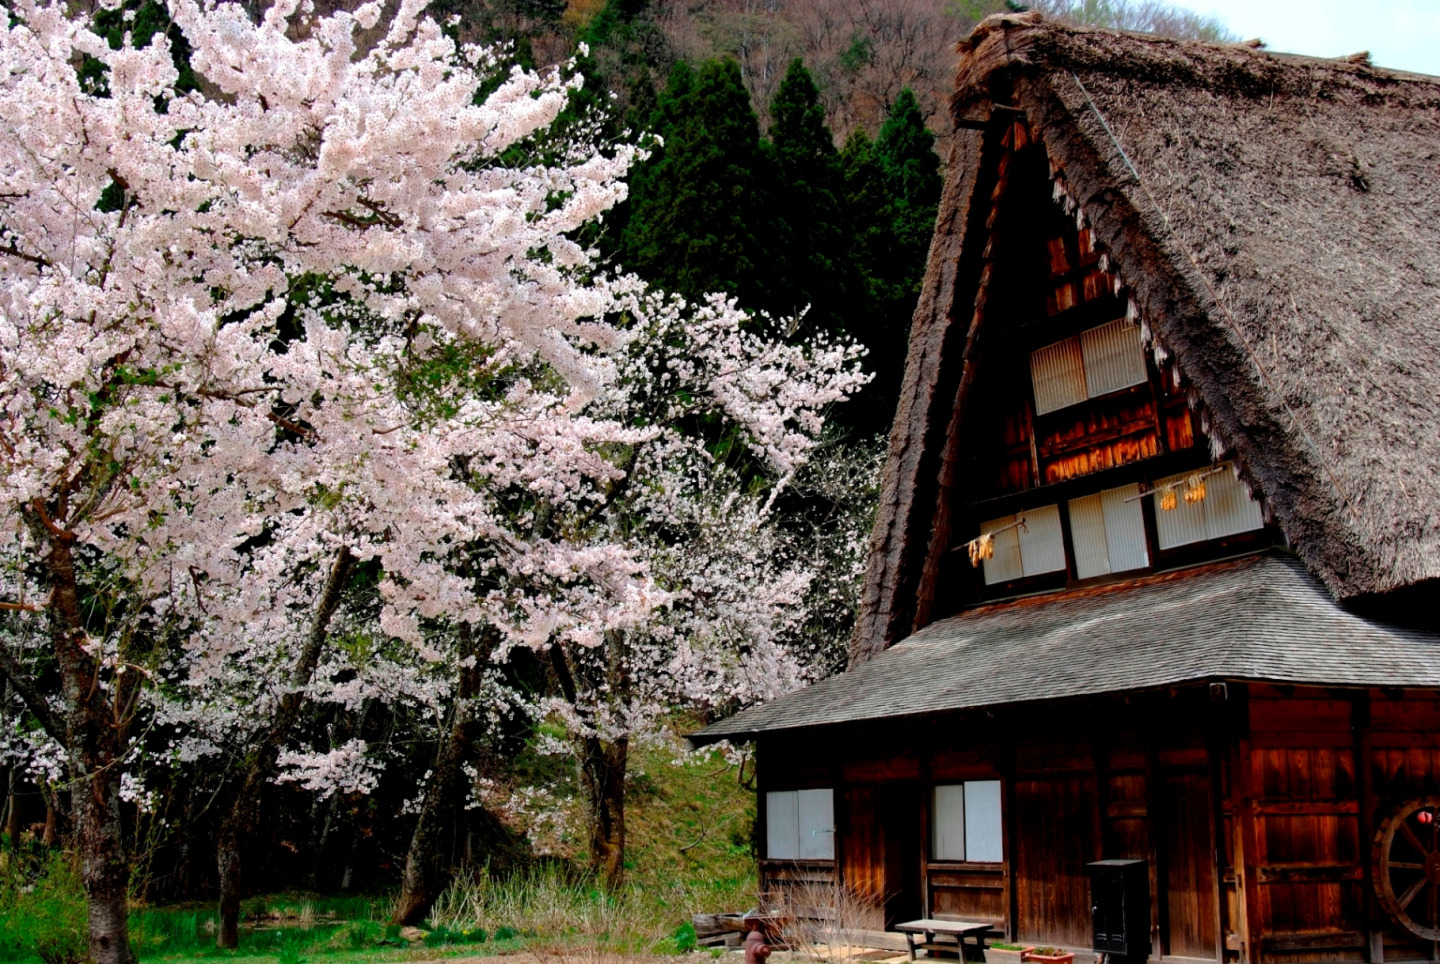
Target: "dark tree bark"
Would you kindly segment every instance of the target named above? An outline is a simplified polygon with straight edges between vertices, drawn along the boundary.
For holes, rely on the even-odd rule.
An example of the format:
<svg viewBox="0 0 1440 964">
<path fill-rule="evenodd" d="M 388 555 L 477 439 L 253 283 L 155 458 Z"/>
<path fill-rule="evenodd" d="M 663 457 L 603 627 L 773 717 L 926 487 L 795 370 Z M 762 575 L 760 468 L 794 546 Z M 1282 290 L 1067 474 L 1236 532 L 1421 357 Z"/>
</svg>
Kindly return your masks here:
<svg viewBox="0 0 1440 964">
<path fill-rule="evenodd" d="M 483 667 L 496 641 L 493 632 L 486 629 L 482 646 L 478 646 L 469 627 L 463 626 L 460 639 L 460 667 L 453 723 L 440 749 L 425 791 L 424 802 L 408 849 L 401 894 L 392 921 L 405 926 L 418 926 L 427 916 L 453 875 L 450 862 L 444 859 L 443 850 L 446 832 L 456 825 L 464 765 L 471 756 L 476 735 L 476 723 L 472 705 L 483 675 Z"/>
<path fill-rule="evenodd" d="M 625 813 L 625 790 L 628 761 L 628 736 L 606 739 L 592 732 L 578 739 L 580 779 L 589 817 L 590 868 L 607 889 L 616 889 L 623 883 L 626 836 Z M 584 653 L 573 671 L 570 660 L 558 645 L 550 648 L 551 661 L 562 693 L 572 706 L 581 709 L 581 701 L 605 689 L 615 698 L 624 699 L 629 695 L 629 677 L 623 632 L 606 632 L 606 644 L 599 659 L 593 652 Z M 586 691 L 582 694 L 576 680 L 582 680 Z"/>
<path fill-rule="evenodd" d="M 126 725 L 120 707 L 125 707 L 128 687 L 117 681 L 109 690 L 99 685 L 102 669 L 84 646 L 88 639 L 84 624 L 72 548 L 73 536 L 56 526 L 39 503 L 31 511 L 31 526 L 44 549 L 42 564 L 49 590 L 47 610 L 50 637 L 59 670 L 64 704 L 63 730 L 51 734 L 66 748 L 71 780 L 71 813 L 87 899 L 90 955 L 95 964 L 135 964 L 128 934 L 128 891 L 130 868 L 121 826 L 118 763 L 123 755 Z M 43 698 L 26 693 L 25 678 L 17 679 L 7 664 L 5 672 L 47 731 L 58 724 Z"/>
<path fill-rule="evenodd" d="M 592 868 L 607 889 L 615 890 L 623 883 L 626 836 L 625 809 L 625 780 L 628 761 L 628 739 L 622 737 L 612 741 L 590 738 L 584 739 L 581 763 L 581 776 L 591 820 L 590 835 L 590 860 Z"/>
<path fill-rule="evenodd" d="M 355 561 L 348 548 L 342 547 L 336 554 L 316 608 L 308 634 L 291 674 L 289 691 L 282 696 L 270 723 L 245 761 L 227 812 L 220 819 L 217 836 L 217 862 L 220 885 L 218 948 L 235 948 L 238 944 L 238 927 L 240 903 L 243 893 L 242 847 L 252 839 L 260 817 L 262 795 L 275 770 L 279 752 L 303 710 L 302 688 L 309 682 L 319 663 L 328 639 L 329 624 L 338 607 Z"/>
</svg>

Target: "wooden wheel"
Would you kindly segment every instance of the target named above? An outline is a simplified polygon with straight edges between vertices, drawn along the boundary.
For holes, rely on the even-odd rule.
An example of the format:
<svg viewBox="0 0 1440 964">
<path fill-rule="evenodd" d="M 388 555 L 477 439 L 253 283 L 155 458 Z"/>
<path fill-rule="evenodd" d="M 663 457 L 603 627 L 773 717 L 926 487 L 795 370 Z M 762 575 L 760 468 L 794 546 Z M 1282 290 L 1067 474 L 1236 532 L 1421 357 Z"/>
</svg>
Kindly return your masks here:
<svg viewBox="0 0 1440 964">
<path fill-rule="evenodd" d="M 1429 796 L 1404 801 L 1378 824 L 1372 855 L 1372 878 L 1380 903 L 1395 922 L 1425 940 L 1440 941 L 1440 797 Z"/>
</svg>

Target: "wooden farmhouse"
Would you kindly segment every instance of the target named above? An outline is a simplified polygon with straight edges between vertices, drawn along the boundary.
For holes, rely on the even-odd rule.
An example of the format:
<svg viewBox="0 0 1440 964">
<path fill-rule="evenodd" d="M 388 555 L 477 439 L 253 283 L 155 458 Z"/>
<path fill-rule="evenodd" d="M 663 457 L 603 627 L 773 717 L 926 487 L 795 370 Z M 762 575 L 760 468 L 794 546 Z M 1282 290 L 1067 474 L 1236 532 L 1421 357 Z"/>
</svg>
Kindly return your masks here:
<svg viewBox="0 0 1440 964">
<path fill-rule="evenodd" d="M 1085 951 L 1093 946 L 1090 862 L 1124 857 L 1144 861 L 1151 959 L 1221 961 L 1433 961 L 1440 957 L 1440 463 L 1440 79 L 1375 70 L 1363 56 L 1333 61 L 1064 26 L 1025 13 L 988 18 L 960 48 L 954 146 L 890 447 L 849 671 L 707 727 L 693 739 L 756 744 L 762 891 L 835 883 L 881 900 L 886 925 L 923 917 L 989 921 L 1012 941 Z"/>
</svg>

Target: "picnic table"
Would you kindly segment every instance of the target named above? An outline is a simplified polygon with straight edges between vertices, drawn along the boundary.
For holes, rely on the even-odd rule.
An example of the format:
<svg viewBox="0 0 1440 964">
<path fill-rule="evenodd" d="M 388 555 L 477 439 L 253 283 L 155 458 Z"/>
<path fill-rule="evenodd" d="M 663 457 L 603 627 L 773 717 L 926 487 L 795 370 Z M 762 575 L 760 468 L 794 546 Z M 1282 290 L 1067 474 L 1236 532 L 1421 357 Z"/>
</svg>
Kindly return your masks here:
<svg viewBox="0 0 1440 964">
<path fill-rule="evenodd" d="M 894 925 L 894 929 L 906 935 L 911 961 L 916 961 L 916 950 L 934 951 L 941 950 L 954 952 L 963 960 L 963 945 L 966 938 L 972 938 L 982 961 L 986 935 L 992 928 L 992 923 L 931 919 L 921 919 Z M 953 937 L 954 943 L 936 940 L 938 936 Z M 923 934 L 923 942 L 917 943 L 916 938 Z"/>
</svg>

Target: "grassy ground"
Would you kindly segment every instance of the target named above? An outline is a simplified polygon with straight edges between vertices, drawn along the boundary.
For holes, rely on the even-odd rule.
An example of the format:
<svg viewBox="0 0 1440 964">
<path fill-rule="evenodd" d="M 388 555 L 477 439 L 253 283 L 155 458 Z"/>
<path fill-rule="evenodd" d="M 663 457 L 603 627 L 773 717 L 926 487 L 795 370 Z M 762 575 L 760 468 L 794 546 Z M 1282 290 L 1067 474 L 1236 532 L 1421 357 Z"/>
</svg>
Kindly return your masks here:
<svg viewBox="0 0 1440 964">
<path fill-rule="evenodd" d="M 597 964 L 600 957 L 665 955 L 687 950 L 694 940 L 687 921 L 694 912 L 743 909 L 754 904 L 752 841 L 754 794 L 739 786 L 736 771 L 717 755 L 676 764 L 670 751 L 651 749 L 637 753 L 629 807 L 628 883 L 620 893 L 604 894 L 571 866 L 550 863 L 502 881 L 479 874 L 462 878 L 441 899 L 426 930 L 402 930 L 386 923 L 394 895 L 364 897 L 290 894 L 252 898 L 244 903 L 240 948 L 228 952 L 213 948 L 216 920 L 214 904 L 134 908 L 131 919 L 132 940 L 140 960 L 179 964 L 186 961 L 234 960 L 284 964 L 365 964 L 527 954 L 547 964 Z M 14 854 L 7 873 L 0 873 L 0 964 L 71 964 L 84 954 L 84 907 L 75 870 L 64 854 L 39 855 L 21 872 Z"/>
</svg>

